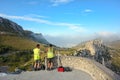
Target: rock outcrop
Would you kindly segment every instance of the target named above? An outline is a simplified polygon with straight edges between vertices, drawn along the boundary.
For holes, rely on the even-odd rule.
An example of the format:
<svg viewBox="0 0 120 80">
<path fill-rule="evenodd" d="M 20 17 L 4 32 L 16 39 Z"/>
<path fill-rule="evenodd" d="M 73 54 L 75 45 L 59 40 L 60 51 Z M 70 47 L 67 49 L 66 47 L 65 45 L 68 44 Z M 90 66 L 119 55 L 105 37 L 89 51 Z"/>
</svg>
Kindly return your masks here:
<svg viewBox="0 0 120 80">
<path fill-rule="evenodd" d="M 92 57 L 91 56 L 96 60 L 101 63 L 105 64 L 106 63 L 107 65 L 110 59 L 110 55 L 111 56 L 109 53 L 109 48 L 105 45 L 103 44 L 102 40 L 95 39 L 97 40 L 93 40 L 86 42 L 82 43 L 78 46 L 77 47 L 77 52 L 76 56 L 88 57 Z"/>
<path fill-rule="evenodd" d="M 103 47 L 103 45 L 102 40 L 93 40 L 89 41 L 79 44 L 77 50 L 78 51 L 88 50 L 90 54 L 90 55 L 94 56 L 96 53 L 96 52 L 100 51 L 101 47 Z"/>
</svg>

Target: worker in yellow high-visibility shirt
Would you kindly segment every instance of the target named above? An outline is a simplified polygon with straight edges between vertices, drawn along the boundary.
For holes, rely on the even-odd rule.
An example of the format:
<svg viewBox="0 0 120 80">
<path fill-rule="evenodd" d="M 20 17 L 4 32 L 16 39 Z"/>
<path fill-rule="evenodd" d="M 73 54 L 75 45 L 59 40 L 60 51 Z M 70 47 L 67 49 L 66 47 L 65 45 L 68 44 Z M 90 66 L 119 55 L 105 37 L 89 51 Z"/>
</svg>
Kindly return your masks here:
<svg viewBox="0 0 120 80">
<path fill-rule="evenodd" d="M 35 70 L 39 70 L 40 68 L 41 57 L 40 50 L 40 44 L 38 44 L 37 43 L 36 48 L 33 49 L 34 55 L 34 59 L 35 63 L 34 64 L 34 68 Z"/>
<path fill-rule="evenodd" d="M 54 52 L 52 44 L 50 44 L 47 50 L 47 54 L 48 66 L 48 70 L 51 70 L 53 68 L 54 56 Z"/>
</svg>

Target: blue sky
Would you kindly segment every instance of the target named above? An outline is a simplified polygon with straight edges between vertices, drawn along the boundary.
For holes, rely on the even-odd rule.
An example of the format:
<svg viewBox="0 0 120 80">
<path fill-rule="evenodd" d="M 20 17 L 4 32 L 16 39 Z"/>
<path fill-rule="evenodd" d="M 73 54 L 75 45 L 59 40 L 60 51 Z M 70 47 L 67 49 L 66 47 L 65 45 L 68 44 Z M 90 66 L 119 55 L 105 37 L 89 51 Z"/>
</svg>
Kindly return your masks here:
<svg viewBox="0 0 120 80">
<path fill-rule="evenodd" d="M 23 27 L 23 29 L 28 30 L 30 30 L 36 33 L 42 33 L 48 41 L 59 46 L 61 46 L 68 47 L 73 46 L 85 40 L 93 39 L 99 36 L 100 37 L 107 37 L 111 36 L 116 35 L 118 36 L 120 28 L 120 0 L 0 0 L 0 16 L 7 18 L 17 23 Z"/>
</svg>

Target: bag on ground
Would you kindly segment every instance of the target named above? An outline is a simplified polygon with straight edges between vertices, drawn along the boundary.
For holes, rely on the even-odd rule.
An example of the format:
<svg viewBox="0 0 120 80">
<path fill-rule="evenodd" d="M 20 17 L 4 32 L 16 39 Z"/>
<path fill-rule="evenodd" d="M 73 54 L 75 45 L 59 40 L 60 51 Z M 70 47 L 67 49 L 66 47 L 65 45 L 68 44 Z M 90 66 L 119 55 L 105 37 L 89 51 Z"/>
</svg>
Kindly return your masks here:
<svg viewBox="0 0 120 80">
<path fill-rule="evenodd" d="M 64 72 L 64 68 L 65 67 L 61 66 L 57 68 L 58 72 Z"/>
</svg>

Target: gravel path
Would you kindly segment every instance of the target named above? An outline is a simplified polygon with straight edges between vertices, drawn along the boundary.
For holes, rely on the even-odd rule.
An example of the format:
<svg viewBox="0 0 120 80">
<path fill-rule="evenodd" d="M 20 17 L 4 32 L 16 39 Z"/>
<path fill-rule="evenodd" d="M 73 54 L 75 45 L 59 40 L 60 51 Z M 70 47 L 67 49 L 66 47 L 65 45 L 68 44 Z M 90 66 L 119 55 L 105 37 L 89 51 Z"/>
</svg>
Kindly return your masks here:
<svg viewBox="0 0 120 80">
<path fill-rule="evenodd" d="M 15 75 L 11 74 L 10 74 L 6 76 L 2 76 L 1 75 L 0 80 L 93 80 L 91 76 L 88 74 L 82 71 L 78 70 L 74 70 L 71 72 L 57 72 L 57 70 L 49 71 L 44 71 L 40 70 L 42 71 L 35 71 L 27 72 L 23 72 L 20 74 L 13 74 Z"/>
</svg>

